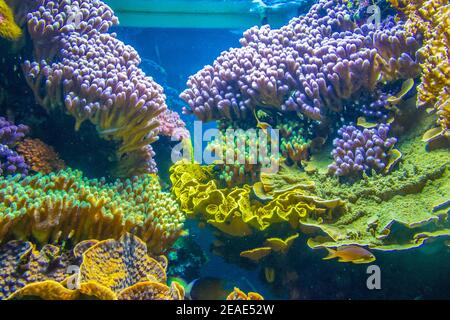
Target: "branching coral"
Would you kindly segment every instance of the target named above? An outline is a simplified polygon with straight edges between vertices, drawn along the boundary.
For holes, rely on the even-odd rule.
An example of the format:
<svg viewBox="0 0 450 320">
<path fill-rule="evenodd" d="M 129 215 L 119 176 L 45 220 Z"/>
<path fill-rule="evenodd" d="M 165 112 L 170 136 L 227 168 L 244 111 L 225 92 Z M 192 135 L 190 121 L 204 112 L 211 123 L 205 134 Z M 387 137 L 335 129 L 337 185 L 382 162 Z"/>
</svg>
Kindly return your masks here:
<svg viewBox="0 0 450 320">
<path fill-rule="evenodd" d="M 420 49 L 421 65 L 423 70 L 422 81 L 418 88 L 418 104 L 433 108 L 439 116 L 438 123 L 442 129 L 440 134 L 450 138 L 450 57 L 449 53 L 450 43 L 450 5 L 448 0 L 415 0 L 411 1 L 395 0 L 391 0 L 392 5 L 403 12 L 407 19 L 405 26 L 409 34 L 422 35 L 424 39 L 424 46 Z"/>
<path fill-rule="evenodd" d="M 48 174 L 56 171 L 63 170 L 65 167 L 64 161 L 61 160 L 58 155 L 53 148 L 47 145 L 39 139 L 30 139 L 26 138 L 17 147 L 18 152 L 25 160 L 32 170 L 39 173 Z"/>
<path fill-rule="evenodd" d="M 14 124 L 2 117 L 0 117 L 0 144 L 6 145 L 9 147 L 13 147 L 20 141 L 25 137 L 29 130 L 27 126 L 21 124 L 16 126 Z"/>
<path fill-rule="evenodd" d="M 22 31 L 16 23 L 14 19 L 13 13 L 11 9 L 5 1 L 6 0 L 0 0 L 0 38 L 1 38 L 13 41 L 18 40 L 22 35 Z"/>
<path fill-rule="evenodd" d="M 379 28 L 373 29 L 367 25 L 359 27 L 351 19 L 351 12 L 343 1 L 335 0 L 323 0 L 315 4 L 306 15 L 292 20 L 289 24 L 277 30 L 273 30 L 267 25 L 260 28 L 255 27 L 247 30 L 241 40 L 242 48 L 232 49 L 221 54 L 211 66 L 207 66 L 189 79 L 187 90 L 180 95 L 188 104 L 187 113 L 194 113 L 200 120 L 222 119 L 248 119 L 252 112 L 259 107 L 271 108 L 284 113 L 291 111 L 298 112 L 313 120 L 324 120 L 330 112 L 342 112 L 343 102 L 364 91 L 373 91 L 378 83 L 404 78 L 416 77 L 420 71 L 415 59 L 415 54 L 420 45 L 413 36 L 407 36 L 401 25 L 394 25 L 389 21 Z"/>
<path fill-rule="evenodd" d="M 165 252 L 182 233 L 184 216 L 179 210 L 178 206 L 169 194 L 162 192 L 157 178 L 150 175 L 108 184 L 103 181 L 85 179 L 80 172 L 68 170 L 48 175 L 37 175 L 21 180 L 17 177 L 0 178 L 0 240 L 5 241 L 11 239 L 30 239 L 40 244 L 52 243 L 69 240 L 73 243 L 88 239 L 98 239 L 119 238 L 121 234 L 128 231 L 132 232 L 146 242 L 150 250 L 155 253 Z"/>
<path fill-rule="evenodd" d="M 138 238 L 126 233 L 120 240 L 89 241 L 81 242 L 72 250 L 67 250 L 60 254 L 58 247 L 48 245 L 39 252 L 34 250 L 32 244 L 28 242 L 13 241 L 1 247 L 2 259 L 0 282 L 6 280 L 14 285 L 3 287 L 4 291 L 1 298 L 16 299 L 31 297 L 35 298 L 68 300 L 79 299 L 138 300 L 171 300 L 184 298 L 184 289 L 176 283 L 169 288 L 166 284 L 166 265 L 161 264 L 158 260 L 167 261 L 161 257 L 153 258 L 147 254 L 147 246 Z M 22 265 L 24 260 L 28 261 L 27 265 Z M 18 277 L 20 273 L 26 277 Z M 56 266 L 53 270 L 50 265 Z M 17 263 L 21 260 L 22 264 Z"/>
<path fill-rule="evenodd" d="M 221 137 L 208 144 L 207 150 L 220 160 L 215 161 L 221 170 L 220 174 L 220 178 L 229 186 L 254 182 L 258 179 L 261 168 L 270 168 L 270 166 L 279 162 L 279 154 L 272 149 L 272 145 L 269 137 L 255 130 L 247 130 L 249 131 L 239 130 L 234 131 L 231 127 L 231 132 L 223 128 Z"/>
<path fill-rule="evenodd" d="M 29 166 L 24 162 L 24 158 L 8 147 L 8 146 L 0 144 L 0 175 L 4 176 L 9 175 L 13 175 L 17 174 L 23 177 L 27 175 L 28 173 Z"/>
<path fill-rule="evenodd" d="M 75 118 L 76 122 L 75 127 L 77 131 L 86 119 L 95 125 L 100 136 L 105 139 L 118 142 L 117 158 L 119 163 L 115 175 L 120 176 L 128 176 L 156 171 L 156 165 L 153 159 L 154 153 L 150 145 L 157 140 L 159 134 L 172 135 L 178 130 L 178 136 L 188 136 L 183 123 L 177 114 L 167 110 L 163 89 L 144 73 L 138 66 L 141 60 L 137 52 L 117 39 L 115 35 L 108 33 L 108 29 L 119 22 L 111 9 L 101 1 L 36 0 L 23 4 L 26 10 L 17 10 L 20 20 L 26 20 L 28 32 L 33 42 L 34 52 L 34 61 L 26 61 L 23 66 L 27 80 L 35 95 L 37 102 L 49 111 L 61 109 Z"/>
</svg>

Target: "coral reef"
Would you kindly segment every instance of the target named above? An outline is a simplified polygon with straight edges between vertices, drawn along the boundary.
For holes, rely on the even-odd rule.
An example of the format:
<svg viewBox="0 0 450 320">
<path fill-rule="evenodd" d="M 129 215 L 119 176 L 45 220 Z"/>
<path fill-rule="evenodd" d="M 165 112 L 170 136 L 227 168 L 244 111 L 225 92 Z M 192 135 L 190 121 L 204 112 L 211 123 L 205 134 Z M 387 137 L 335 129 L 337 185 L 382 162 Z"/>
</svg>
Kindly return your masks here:
<svg viewBox="0 0 450 320">
<path fill-rule="evenodd" d="M 187 136 L 184 124 L 176 113 L 167 110 L 163 89 L 150 78 L 139 68 L 140 58 L 137 52 L 131 47 L 124 44 L 112 33 L 107 33 L 110 27 L 117 24 L 118 20 L 110 8 L 100 1 L 35 0 L 23 5 L 26 9 L 18 9 L 18 20 L 25 22 L 34 46 L 34 60 L 24 62 L 23 67 L 27 80 L 35 95 L 36 101 L 48 111 L 62 110 L 76 119 L 75 129 L 79 130 L 83 122 L 87 120 L 95 125 L 100 136 L 105 139 L 118 142 L 117 158 L 119 163 L 115 175 L 124 177 L 156 171 L 156 164 L 153 159 L 154 153 L 150 144 L 158 140 L 158 134 L 173 135 L 175 130 L 179 130 L 178 136 Z"/>
<path fill-rule="evenodd" d="M 12 177 L 0 178 L 0 239 L 4 242 L 11 239 L 30 240 L 42 245 L 64 241 L 79 242 L 80 240 L 118 238 L 125 232 L 130 231 L 146 242 L 150 251 L 158 254 L 168 249 L 183 232 L 184 215 L 179 210 L 178 206 L 169 194 L 162 192 L 157 178 L 150 175 L 112 183 L 106 183 L 102 180 L 88 180 L 78 171 L 66 170 L 55 174 L 30 176 L 22 180 L 18 176 Z"/>
<path fill-rule="evenodd" d="M 129 234 L 125 234 L 118 240 L 110 239 L 98 242 L 90 240 L 81 242 L 72 250 L 62 250 L 58 247 L 46 245 L 40 252 L 35 250 L 30 242 L 12 241 L 1 247 L 2 262 L 0 266 L 0 281 L 8 281 L 9 285 L 2 286 L 2 298 L 13 299 L 23 299 L 29 297 L 53 300 L 94 299 L 121 300 L 171 300 L 184 298 L 184 289 L 176 283 L 169 288 L 166 284 L 166 259 L 162 256 L 154 258 L 148 255 L 145 243 L 138 238 Z"/>
<path fill-rule="evenodd" d="M 0 0 L 0 39 L 6 39 L 11 41 L 15 41 L 19 40 L 22 36 L 22 31 L 19 26 L 15 23 L 13 13 L 11 9 L 5 1 L 6 0 Z"/>
<path fill-rule="evenodd" d="M 391 0 L 392 5 L 400 10 L 406 18 L 405 28 L 409 34 L 420 35 L 424 38 L 424 44 L 419 52 L 421 59 L 421 66 L 423 70 L 421 83 L 418 87 L 418 103 L 423 106 L 430 108 L 436 112 L 438 116 L 438 123 L 441 127 L 438 136 L 450 137 L 450 57 L 448 48 L 450 47 L 450 37 L 448 31 L 450 27 L 450 22 L 449 18 L 450 10 L 450 5 L 448 0 L 415 0 L 411 1 L 395 0 Z M 437 138 L 435 134 L 432 138 Z"/>
<path fill-rule="evenodd" d="M 189 105 L 185 112 L 195 114 L 201 121 L 225 118 L 232 119 L 248 119 L 254 110 L 261 107 L 270 108 L 285 113 L 291 111 L 302 114 L 313 120 L 325 120 L 329 113 L 342 111 L 343 103 L 346 99 L 355 98 L 357 94 L 366 91 L 373 91 L 378 83 L 400 79 L 415 78 L 421 70 L 415 60 L 415 52 L 421 46 L 414 36 L 407 35 L 401 24 L 395 25 L 388 20 L 381 28 L 373 29 L 367 25 L 359 27 L 351 19 L 351 13 L 343 1 L 333 1 L 323 0 L 315 4 L 305 16 L 292 19 L 289 24 L 274 31 L 267 25 L 260 28 L 256 27 L 247 30 L 241 40 L 242 48 L 234 49 L 224 52 L 211 66 L 207 66 L 189 79 L 187 84 L 188 89 L 180 95 Z"/>
<path fill-rule="evenodd" d="M 17 148 L 17 152 L 24 158 L 26 163 L 30 166 L 31 170 L 38 173 L 48 174 L 52 172 L 59 171 L 65 169 L 64 161 L 62 161 L 52 147 L 47 145 L 39 139 L 31 139 L 27 138 L 18 144 Z"/>
<path fill-rule="evenodd" d="M 221 129 L 222 136 L 208 144 L 207 149 L 211 154 L 220 159 L 215 162 L 220 171 L 220 179 L 225 182 L 227 186 L 240 185 L 246 183 L 250 183 L 257 181 L 261 168 L 268 167 L 273 163 L 278 163 L 279 161 L 277 153 L 271 150 L 270 138 L 255 130 L 245 130 L 228 131 L 231 127 Z"/>
<path fill-rule="evenodd" d="M 362 131 L 353 126 L 344 126 L 337 132 L 342 138 L 336 138 L 333 142 L 334 148 L 332 152 L 334 159 L 334 163 L 328 167 L 330 172 L 340 176 L 352 175 L 372 170 L 379 171 L 385 170 L 389 159 L 389 153 L 398 139 L 388 137 L 389 125 L 382 124 L 374 129 L 365 129 Z"/>
<path fill-rule="evenodd" d="M 44 246 L 41 251 L 37 251 L 30 242 L 18 241 L 11 241 L 0 246 L 0 299 L 4 299 L 19 289 L 30 283 L 50 279 L 54 279 L 61 282 L 65 276 L 65 272 L 68 266 L 66 262 L 58 253 L 60 248 L 50 245 Z M 50 264 L 53 266 L 50 270 Z"/>
<path fill-rule="evenodd" d="M 398 143 L 398 147 L 403 153 L 402 161 L 398 163 L 398 169 L 387 174 L 374 172 L 369 176 L 363 172 L 361 179 L 350 183 L 339 183 L 338 177 L 328 175 L 321 170 L 313 170 L 306 173 L 293 168 L 282 167 L 279 173 L 261 175 L 261 181 L 253 186 L 246 185 L 239 187 L 220 189 L 213 167 L 187 163 L 178 163 L 171 168 L 172 191 L 180 202 L 181 209 L 191 217 L 195 217 L 213 226 L 229 237 L 246 237 L 247 246 L 238 252 L 251 251 L 255 248 L 261 248 L 255 252 L 246 252 L 244 256 L 262 253 L 267 256 L 272 250 L 265 240 L 278 236 L 278 230 L 308 231 L 309 244 L 314 248 L 323 246 L 335 248 L 344 245 L 368 246 L 380 250 L 400 250 L 419 246 L 427 240 L 437 236 L 443 237 L 449 236 L 447 219 L 448 213 L 449 185 L 448 150 L 427 151 L 421 137 L 421 132 L 433 121 L 432 117 L 422 115 L 417 118 L 417 128 L 404 135 Z M 313 166 L 328 166 L 312 159 L 310 163 Z M 249 237 L 254 237 L 257 242 L 251 241 Z M 314 237 L 314 232 L 320 236 Z"/>
</svg>

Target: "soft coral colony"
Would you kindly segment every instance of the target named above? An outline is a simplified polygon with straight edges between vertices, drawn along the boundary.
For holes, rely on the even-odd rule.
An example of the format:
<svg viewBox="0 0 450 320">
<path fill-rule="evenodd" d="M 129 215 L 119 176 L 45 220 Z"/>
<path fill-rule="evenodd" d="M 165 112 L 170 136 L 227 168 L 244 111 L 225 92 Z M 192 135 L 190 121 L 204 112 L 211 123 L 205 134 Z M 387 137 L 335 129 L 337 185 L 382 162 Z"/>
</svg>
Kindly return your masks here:
<svg viewBox="0 0 450 320">
<path fill-rule="evenodd" d="M 0 220 L 1 261 L 0 266 L 0 298 L 40 297 L 47 299 L 75 299 L 89 297 L 104 299 L 183 299 L 184 289 L 176 283 L 168 287 L 166 278 L 167 260 L 164 255 L 182 234 L 185 217 L 172 196 L 161 189 L 151 144 L 157 140 L 159 135 L 184 139 L 190 136 L 178 114 L 167 108 L 162 88 L 139 68 L 140 58 L 136 51 L 119 40 L 107 29 L 119 23 L 111 9 L 101 1 L 49 1 L 45 0 L 5 1 L 0 3 L 0 40 L 20 43 L 14 53 L 21 56 L 28 47 L 33 52 L 21 62 L 24 78 L 34 94 L 35 101 L 49 113 L 57 111 L 75 118 L 75 130 L 83 130 L 81 124 L 87 120 L 94 125 L 100 138 L 115 142 L 117 166 L 112 174 L 119 180 L 110 183 L 102 179 L 87 179 L 81 172 L 67 169 L 55 150 L 40 140 L 31 138 L 37 128 L 14 124 L 4 118 L 0 118 L 1 207 Z M 69 266 L 75 266 L 80 270 L 70 279 Z M 116 279 L 100 271 L 116 269 Z M 8 117 L 14 118 L 14 108 L 8 108 Z M 77 15 L 78 23 L 71 21 L 74 10 Z"/>
<path fill-rule="evenodd" d="M 429 239 L 449 236 L 448 209 L 450 199 L 448 141 L 432 148 L 422 136 L 447 136 L 448 108 L 448 83 L 445 79 L 448 47 L 448 2 L 410 2 L 406 5 L 395 4 L 406 12 L 395 18 L 385 17 L 378 26 L 356 21 L 354 13 L 344 0 L 321 0 L 304 16 L 294 19 L 279 30 L 266 26 L 248 29 L 241 40 L 242 47 L 223 52 L 213 63 L 189 78 L 186 89 L 180 96 L 188 104 L 184 111 L 205 121 L 219 120 L 220 128 L 247 129 L 252 126 L 280 129 L 281 145 L 286 146 L 290 135 L 300 136 L 305 143 L 297 144 L 300 159 L 292 157 L 292 152 L 285 152 L 280 160 L 280 171 L 275 174 L 260 172 L 257 166 L 238 163 L 219 163 L 208 167 L 181 161 L 171 169 L 172 189 L 187 214 L 198 218 L 220 230 L 214 251 L 234 261 L 249 259 L 262 265 L 268 282 L 274 282 L 274 269 L 285 270 L 290 260 L 284 260 L 289 244 L 302 230 L 311 248 L 337 248 L 352 245 L 368 247 L 380 250 L 399 250 L 418 247 Z M 416 89 L 419 104 L 428 103 L 436 109 L 441 130 L 433 129 L 436 116 L 416 107 Z M 223 150 L 236 142 L 218 149 L 217 142 L 213 142 L 213 150 Z M 289 135 L 282 133 L 287 128 L 294 132 Z M 285 251 L 272 243 L 284 244 Z"/>
</svg>

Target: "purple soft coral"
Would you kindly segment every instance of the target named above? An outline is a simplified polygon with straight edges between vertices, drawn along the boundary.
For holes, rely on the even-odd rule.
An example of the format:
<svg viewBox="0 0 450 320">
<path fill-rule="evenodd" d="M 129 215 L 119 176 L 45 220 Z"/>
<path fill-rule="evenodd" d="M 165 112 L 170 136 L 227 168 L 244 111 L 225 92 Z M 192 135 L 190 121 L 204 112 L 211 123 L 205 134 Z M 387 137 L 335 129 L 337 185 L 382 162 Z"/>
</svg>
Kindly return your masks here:
<svg viewBox="0 0 450 320">
<path fill-rule="evenodd" d="M 27 126 L 21 124 L 17 126 L 0 116 L 0 144 L 5 145 L 9 147 L 13 147 L 17 142 L 24 138 L 24 136 L 28 133 L 29 129 Z"/>
<path fill-rule="evenodd" d="M 281 29 L 273 30 L 268 26 L 250 28 L 241 40 L 242 48 L 232 49 L 222 53 L 211 66 L 207 66 L 189 79 L 187 84 L 188 88 L 180 96 L 188 105 L 184 112 L 194 114 L 203 121 L 223 118 L 234 119 L 244 119 L 252 114 L 252 110 L 258 107 L 273 108 L 282 112 L 296 111 L 314 120 L 323 120 L 330 112 L 340 112 L 346 100 L 363 91 L 373 91 L 379 81 L 389 82 L 393 80 L 417 76 L 421 70 L 414 56 L 420 45 L 415 38 L 407 36 L 401 25 L 394 26 L 390 23 L 378 29 L 373 29 L 366 25 L 359 27 L 350 19 L 351 13 L 344 2 L 339 0 L 321 0 L 304 16 L 294 19 Z"/>
<path fill-rule="evenodd" d="M 76 130 L 85 121 L 89 121 L 96 126 L 100 135 L 106 139 L 117 141 L 120 145 L 117 151 L 118 167 L 115 173 L 119 176 L 128 176 L 156 171 L 156 164 L 153 159 L 154 153 L 150 144 L 157 140 L 159 134 L 171 135 L 177 130 L 187 132 L 184 123 L 177 114 L 167 110 L 163 88 L 157 84 L 139 68 L 140 58 L 137 52 L 130 46 L 117 39 L 115 33 L 107 33 L 110 27 L 117 24 L 118 20 L 111 9 L 102 1 L 96 0 L 73 1 L 69 0 L 29 0 L 26 20 L 29 33 L 34 45 L 34 60 L 25 61 L 23 66 L 28 83 L 33 90 L 38 103 L 48 110 L 62 107 L 76 119 Z M 172 123 L 165 121 L 172 118 Z"/>
<path fill-rule="evenodd" d="M 14 151 L 9 148 L 8 146 L 0 144 L 0 175 L 10 175 L 19 174 L 23 176 L 27 176 L 29 167 L 25 162 L 23 157 L 19 155 Z"/>
<path fill-rule="evenodd" d="M 388 152 L 396 143 L 398 139 L 388 137 L 389 125 L 385 124 L 381 124 L 377 128 L 360 130 L 353 126 L 345 126 L 338 130 L 338 133 L 341 138 L 336 138 L 333 142 L 334 148 L 332 152 L 334 163 L 329 166 L 329 172 L 339 176 L 347 176 L 357 174 L 371 170 L 380 171 L 384 170 L 386 166 L 388 158 Z"/>
</svg>

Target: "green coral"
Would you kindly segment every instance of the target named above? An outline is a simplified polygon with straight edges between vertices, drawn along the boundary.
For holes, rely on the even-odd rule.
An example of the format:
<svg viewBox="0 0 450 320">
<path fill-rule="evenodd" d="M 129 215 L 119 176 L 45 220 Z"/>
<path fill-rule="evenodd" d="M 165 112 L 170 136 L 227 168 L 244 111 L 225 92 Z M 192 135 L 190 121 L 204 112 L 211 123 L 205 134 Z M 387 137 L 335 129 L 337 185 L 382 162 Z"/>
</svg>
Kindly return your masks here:
<svg viewBox="0 0 450 320">
<path fill-rule="evenodd" d="M 417 246 L 423 243 L 425 237 L 418 237 L 424 230 L 433 231 L 441 229 L 448 225 L 448 203 L 450 199 L 449 160 L 448 149 L 440 149 L 429 152 L 426 148 L 426 143 L 421 140 L 421 134 L 431 123 L 431 118 L 424 118 L 419 127 L 399 141 L 398 147 L 403 153 L 402 160 L 397 169 L 387 175 L 373 173 L 369 176 L 365 174 L 361 180 L 353 183 L 339 183 L 337 178 L 321 174 L 316 172 L 309 177 L 316 183 L 316 194 L 323 198 L 339 198 L 347 201 L 347 210 L 345 214 L 335 218 L 333 222 L 317 226 L 327 234 L 328 238 L 319 238 L 310 242 L 314 246 L 321 244 L 327 246 L 335 246 L 347 244 L 367 245 L 380 249 L 404 249 Z"/>
<path fill-rule="evenodd" d="M 66 170 L 56 174 L 31 176 L 22 180 L 17 176 L 0 179 L 0 241 L 13 239 L 32 240 L 39 244 L 56 243 L 69 240 L 74 243 L 88 239 L 99 239 L 118 238 L 125 232 L 130 231 L 144 240 L 152 252 L 159 253 L 168 249 L 181 234 L 185 217 L 170 194 L 162 192 L 158 178 L 152 175 L 108 183 L 103 180 L 89 180 L 78 171 Z"/>
</svg>

